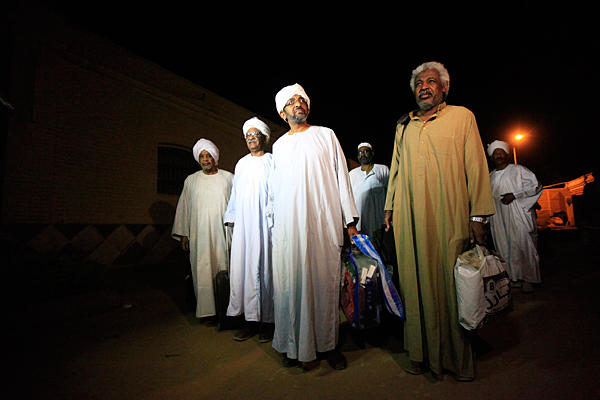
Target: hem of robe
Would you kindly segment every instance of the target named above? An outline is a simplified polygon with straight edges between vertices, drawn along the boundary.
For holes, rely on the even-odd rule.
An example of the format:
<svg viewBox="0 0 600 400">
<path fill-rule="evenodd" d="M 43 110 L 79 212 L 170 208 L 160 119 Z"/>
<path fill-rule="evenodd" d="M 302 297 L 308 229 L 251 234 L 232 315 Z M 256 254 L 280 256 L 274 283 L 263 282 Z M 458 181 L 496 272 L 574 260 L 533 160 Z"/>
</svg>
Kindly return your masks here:
<svg viewBox="0 0 600 400">
<path fill-rule="evenodd" d="M 206 314 L 200 315 L 196 314 L 196 318 L 203 318 L 213 316 L 217 315 L 215 314 L 217 313 L 214 313 L 210 314 Z"/>
<path fill-rule="evenodd" d="M 274 323 L 274 319 L 268 320 L 270 319 L 268 319 L 252 318 L 247 319 L 245 318 L 246 321 L 253 322 Z"/>
<path fill-rule="evenodd" d="M 417 362 L 418 363 L 422 363 L 426 364 L 429 369 L 436 374 L 441 375 L 445 372 L 449 372 L 459 377 L 463 378 L 467 378 L 474 379 L 475 377 L 475 357 L 473 353 L 473 359 L 472 363 L 473 367 L 473 370 L 469 372 L 463 370 L 459 371 L 458 368 L 448 367 L 444 365 L 440 366 L 434 366 L 430 365 L 427 359 L 418 360 L 411 358 L 409 353 L 407 358 L 411 361 Z"/>
<path fill-rule="evenodd" d="M 276 346 L 275 342 L 272 346 L 274 350 L 281 354 L 286 354 L 287 357 L 291 359 L 296 359 L 301 362 L 308 362 L 313 361 L 318 358 L 317 357 L 317 353 L 323 353 L 328 352 L 334 350 L 337 346 L 338 345 L 334 345 L 330 349 L 328 345 L 323 351 L 318 349 L 316 350 L 313 358 L 310 358 L 304 359 L 304 357 L 299 357 L 298 350 L 297 348 L 296 350 L 294 356 L 290 356 L 290 351 L 283 350 L 281 347 Z"/>
<path fill-rule="evenodd" d="M 231 313 L 227 312 L 226 315 L 230 317 L 238 317 L 244 315 L 244 317 L 245 321 L 254 322 L 272 323 L 274 322 L 274 318 L 263 318 L 256 316 L 246 317 L 244 312 L 235 313 Z"/>
</svg>

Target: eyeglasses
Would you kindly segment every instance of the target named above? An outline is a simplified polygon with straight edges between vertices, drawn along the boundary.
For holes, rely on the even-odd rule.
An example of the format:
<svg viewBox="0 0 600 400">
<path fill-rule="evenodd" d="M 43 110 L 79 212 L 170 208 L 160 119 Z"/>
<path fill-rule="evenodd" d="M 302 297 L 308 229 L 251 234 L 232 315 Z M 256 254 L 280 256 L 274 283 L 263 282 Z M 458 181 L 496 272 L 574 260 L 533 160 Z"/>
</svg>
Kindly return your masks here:
<svg viewBox="0 0 600 400">
<path fill-rule="evenodd" d="M 245 139 L 247 140 L 250 138 L 254 138 L 259 139 L 264 135 L 260 132 L 253 131 L 255 132 L 249 132 L 245 134 Z"/>
<path fill-rule="evenodd" d="M 307 104 L 307 100 L 302 97 L 298 97 L 297 99 L 295 98 L 290 98 L 287 102 L 285 106 L 290 106 L 296 103 L 297 102 L 301 104 Z"/>
<path fill-rule="evenodd" d="M 358 155 L 363 155 L 368 153 L 372 153 L 372 150 L 370 149 L 366 149 L 364 150 L 360 150 L 358 151 Z"/>
</svg>

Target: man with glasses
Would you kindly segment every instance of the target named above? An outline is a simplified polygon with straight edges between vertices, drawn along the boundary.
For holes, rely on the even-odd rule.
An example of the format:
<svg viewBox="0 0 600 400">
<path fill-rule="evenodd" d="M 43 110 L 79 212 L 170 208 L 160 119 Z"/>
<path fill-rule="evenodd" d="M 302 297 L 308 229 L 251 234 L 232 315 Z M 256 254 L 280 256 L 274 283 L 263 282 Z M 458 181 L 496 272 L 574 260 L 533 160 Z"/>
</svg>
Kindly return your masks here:
<svg viewBox="0 0 600 400">
<path fill-rule="evenodd" d="M 358 160 L 361 166 L 355 168 L 349 172 L 353 193 L 360 218 L 357 227 L 358 231 L 372 237 L 376 231 L 381 229 L 384 223 L 384 209 L 386 193 L 389 175 L 389 168 L 385 165 L 374 163 L 374 152 L 371 144 L 364 142 L 358 145 Z"/>
<path fill-rule="evenodd" d="M 230 269 L 230 299 L 227 311 L 227 316 L 238 316 L 243 314 L 246 322 L 242 329 L 234 335 L 234 340 L 239 341 L 247 340 L 258 332 L 258 340 L 262 343 L 272 340 L 273 306 L 271 252 L 271 238 L 266 215 L 268 199 L 268 180 L 272 165 L 272 155 L 264 151 L 270 135 L 270 128 L 262 121 L 255 117 L 244 122 L 242 130 L 250 153 L 241 158 L 235 166 L 233 187 L 223 222 L 234 226 L 232 241 Z"/>
<path fill-rule="evenodd" d="M 273 144 L 273 170 L 271 175 L 270 200 L 272 207 L 273 275 L 275 316 L 274 349 L 283 355 L 284 366 L 292 366 L 301 362 L 304 369 L 308 370 L 317 366 L 320 358 L 325 358 L 334 369 L 346 368 L 346 359 L 336 348 L 338 340 L 341 263 L 341 250 L 344 240 L 344 226 L 350 235 L 359 234 L 355 226 L 358 216 L 351 188 L 345 156 L 334 132 L 329 128 L 308 125 L 307 120 L 310 110 L 310 100 L 301 86 L 296 84 L 285 87 L 278 92 L 275 98 L 277 110 L 291 129 Z"/>
</svg>

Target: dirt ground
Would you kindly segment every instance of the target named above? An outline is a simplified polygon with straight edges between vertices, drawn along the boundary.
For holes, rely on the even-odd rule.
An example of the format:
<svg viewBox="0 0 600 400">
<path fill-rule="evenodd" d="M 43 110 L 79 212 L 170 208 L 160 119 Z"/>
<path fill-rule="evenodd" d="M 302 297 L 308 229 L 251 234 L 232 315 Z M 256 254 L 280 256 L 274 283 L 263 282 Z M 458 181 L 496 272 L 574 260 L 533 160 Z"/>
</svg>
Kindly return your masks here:
<svg viewBox="0 0 600 400">
<path fill-rule="evenodd" d="M 334 372 L 324 360 L 315 370 L 304 372 L 298 368 L 284 368 L 270 343 L 262 344 L 255 338 L 239 343 L 232 340 L 233 331 L 218 331 L 213 322 L 195 320 L 179 265 L 169 265 L 123 268 L 109 272 L 102 286 L 91 291 L 43 301 L 11 299 L 13 324 L 9 324 L 7 344 L 11 374 L 7 376 L 15 398 L 58 399 L 400 399 L 599 399 L 600 395 L 598 329 L 600 325 L 598 293 L 600 270 L 598 242 L 584 245 L 578 232 L 549 232 L 540 237 L 543 281 L 532 295 L 513 290 L 514 311 L 478 331 L 483 343 L 477 362 L 477 377 L 473 382 L 458 383 L 449 374 L 436 381 L 430 374 L 415 376 L 403 372 L 407 355 L 401 351 L 401 324 L 365 333 L 358 333 L 345 323 L 341 327 L 341 347 L 348 360 L 348 369 Z"/>
</svg>

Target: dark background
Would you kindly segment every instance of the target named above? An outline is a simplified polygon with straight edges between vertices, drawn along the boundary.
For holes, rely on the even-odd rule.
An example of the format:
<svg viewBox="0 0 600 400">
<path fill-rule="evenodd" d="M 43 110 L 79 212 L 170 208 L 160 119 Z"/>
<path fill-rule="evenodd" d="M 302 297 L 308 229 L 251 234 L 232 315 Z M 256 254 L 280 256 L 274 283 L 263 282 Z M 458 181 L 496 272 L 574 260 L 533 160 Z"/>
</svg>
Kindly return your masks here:
<svg viewBox="0 0 600 400">
<path fill-rule="evenodd" d="M 416 106 L 408 84 L 412 70 L 422 62 L 434 60 L 443 63 L 449 71 L 451 84 L 448 103 L 465 106 L 473 111 L 477 119 L 484 146 L 496 139 L 509 141 L 516 130 L 526 133 L 526 140 L 517 147 L 517 160 L 536 173 L 544 185 L 570 180 L 597 169 L 594 121 L 597 98 L 597 78 L 591 59 L 598 50 L 591 13 L 573 3 L 568 9 L 533 5 L 527 3 L 490 5 L 484 10 L 449 8 L 412 3 L 392 7 L 373 3 L 338 4 L 276 3 L 268 7 L 250 3 L 241 4 L 204 2 L 185 3 L 171 2 L 154 3 L 118 2 L 108 0 L 83 2 L 41 1 L 77 28 L 96 33 L 169 70 L 273 121 L 280 121 L 274 105 L 274 96 L 281 87 L 298 82 L 303 86 L 311 100 L 310 123 L 334 128 L 348 158 L 356 158 L 356 146 L 364 140 L 374 144 L 377 162 L 389 165 L 396 120 Z"/>
</svg>

